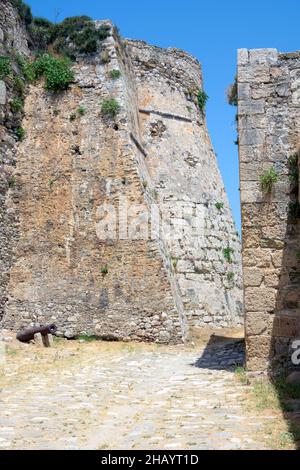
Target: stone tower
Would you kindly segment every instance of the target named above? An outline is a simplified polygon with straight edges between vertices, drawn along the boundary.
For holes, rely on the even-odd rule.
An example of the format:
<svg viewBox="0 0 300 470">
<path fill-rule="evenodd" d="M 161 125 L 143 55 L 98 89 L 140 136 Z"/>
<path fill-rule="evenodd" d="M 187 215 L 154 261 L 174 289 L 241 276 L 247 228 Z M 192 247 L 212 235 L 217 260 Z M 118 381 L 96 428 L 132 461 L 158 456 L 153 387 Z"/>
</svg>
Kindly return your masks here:
<svg viewBox="0 0 300 470">
<path fill-rule="evenodd" d="M 247 365 L 250 370 L 277 369 L 284 365 L 292 368 L 293 340 L 300 336 L 299 288 L 300 273 L 299 242 L 299 159 L 300 137 L 300 53 L 280 53 L 275 49 L 266 49 L 252 50 L 240 49 L 238 56 L 238 87 L 239 143 L 243 238 L 243 265 L 244 277 L 247 353 Z M 264 189 L 263 182 L 271 179 L 269 190 Z"/>
</svg>

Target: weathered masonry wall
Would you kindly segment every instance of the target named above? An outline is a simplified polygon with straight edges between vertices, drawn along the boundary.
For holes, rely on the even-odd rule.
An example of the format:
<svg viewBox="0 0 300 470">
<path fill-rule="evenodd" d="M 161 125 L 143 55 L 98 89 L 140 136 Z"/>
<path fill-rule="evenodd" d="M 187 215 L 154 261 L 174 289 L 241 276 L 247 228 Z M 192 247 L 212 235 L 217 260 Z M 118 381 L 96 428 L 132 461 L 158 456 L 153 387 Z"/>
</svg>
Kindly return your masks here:
<svg viewBox="0 0 300 470">
<path fill-rule="evenodd" d="M 240 170 L 243 236 L 243 262 L 245 297 L 247 356 L 247 365 L 250 370 L 266 369 L 268 365 L 274 370 L 282 364 L 291 366 L 291 345 L 294 338 L 300 335 L 299 287 L 300 275 L 300 265 L 299 210 L 297 176 L 297 155 L 300 145 L 300 53 L 280 53 L 275 49 L 248 50 L 243 49 L 238 52 L 238 106 Z M 273 185 L 270 193 L 262 191 L 260 179 L 272 167 L 278 179 Z"/>
<path fill-rule="evenodd" d="M 141 41 L 127 41 L 134 66 L 138 94 L 142 141 L 147 156 L 144 159 L 147 171 L 145 178 L 148 191 L 153 194 L 162 213 L 164 225 L 164 237 L 179 287 L 185 312 L 190 325 L 211 325 L 223 327 L 243 324 L 240 242 L 235 228 L 231 212 L 207 129 L 204 114 L 200 111 L 197 101 L 197 95 L 202 86 L 202 76 L 200 64 L 196 59 L 177 49 L 162 49 L 151 46 Z M 226 261 L 223 250 L 230 248 L 232 262 Z"/>
<path fill-rule="evenodd" d="M 15 96 L 15 82 L 12 76 L 0 78 L 0 322 L 3 315 L 4 307 L 7 297 L 6 291 L 9 280 L 9 272 L 13 262 L 13 251 L 18 239 L 18 232 L 17 227 L 18 223 L 16 207 L 9 196 L 9 189 L 14 181 L 13 177 L 16 161 L 16 141 L 15 130 L 19 124 L 21 117 L 18 113 L 12 112 L 11 103 Z M 2 0 L 0 10 L 0 57 L 10 57 L 14 73 L 14 78 L 18 77 L 19 71 L 16 62 L 16 57 L 18 54 L 29 55 L 25 28 L 18 15 L 12 6 L 10 0 Z"/>
<path fill-rule="evenodd" d="M 198 62 L 187 54 L 176 49 L 163 50 L 138 41 L 122 41 L 114 32 L 111 22 L 104 22 L 110 26 L 111 34 L 103 43 L 99 54 L 83 57 L 74 64 L 75 80 L 67 91 L 56 94 L 45 91 L 42 82 L 28 86 L 24 112 L 10 128 L 10 106 L 0 105 L 4 117 L 1 162 L 8 171 L 1 194 L 0 247 L 0 314 L 4 310 L 2 326 L 16 330 L 34 324 L 56 323 L 60 334 L 70 338 L 83 333 L 106 339 L 137 340 L 177 343 L 188 337 L 188 325 L 234 326 L 243 323 L 240 251 L 240 244 L 206 127 L 205 119 L 197 104 L 197 95 L 202 86 L 201 68 Z M 10 53 L 13 58 L 17 53 L 28 54 L 26 36 L 17 16 L 8 23 L 16 38 Z M 115 99 L 121 108 L 115 119 L 102 115 L 101 108 L 106 99 Z M 26 132 L 24 139 L 16 144 L 15 127 L 21 123 Z M 120 77 L 113 77 L 110 72 L 120 70 Z M 9 91 L 9 77 L 4 89 Z"/>
<path fill-rule="evenodd" d="M 137 168 L 136 149 L 130 138 L 137 112 L 127 95 L 126 82 L 129 78 L 122 62 L 117 56 L 115 41 L 112 36 L 105 41 L 105 47 L 110 56 L 110 63 L 102 64 L 101 55 L 81 62 L 76 66 L 76 82 L 69 91 L 56 97 L 44 91 L 42 84 L 31 87 L 26 102 L 23 126 L 28 131 L 26 139 L 19 146 L 15 186 L 11 191 L 17 193 L 20 218 L 20 237 L 15 263 L 11 271 L 4 325 L 16 329 L 34 323 L 55 322 L 62 333 L 68 337 L 84 332 L 104 338 L 154 340 L 165 342 L 180 342 L 183 335 L 167 272 L 156 240 L 132 239 L 113 237 L 103 240 L 97 235 L 97 225 L 107 216 L 106 209 L 110 206 L 117 210 L 122 196 L 131 204 L 143 206 L 144 212 L 147 206 Z M 116 122 L 103 119 L 100 113 L 102 100 L 113 96 L 119 102 L 121 111 Z M 120 67 L 122 80 L 109 80 L 109 71 Z M 87 113 L 73 121 L 69 118 L 81 105 Z M 132 226 L 129 214 L 128 226 Z"/>
</svg>

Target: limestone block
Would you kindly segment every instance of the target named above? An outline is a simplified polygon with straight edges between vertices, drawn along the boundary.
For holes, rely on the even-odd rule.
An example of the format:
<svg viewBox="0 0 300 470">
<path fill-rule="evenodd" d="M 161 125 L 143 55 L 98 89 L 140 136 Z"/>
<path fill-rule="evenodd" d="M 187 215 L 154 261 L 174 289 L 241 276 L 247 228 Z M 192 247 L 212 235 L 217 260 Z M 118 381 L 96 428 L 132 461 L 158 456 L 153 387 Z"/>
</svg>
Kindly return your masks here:
<svg viewBox="0 0 300 470">
<path fill-rule="evenodd" d="M 276 270 L 274 270 L 266 272 L 264 278 L 264 283 L 266 287 L 269 287 L 278 288 L 280 280 L 280 269 Z"/>
<path fill-rule="evenodd" d="M 271 288 L 267 288 L 262 286 L 260 287 L 245 287 L 245 308 L 247 312 L 255 311 L 253 312 L 262 311 L 272 311 L 275 309 L 276 301 L 276 290 Z"/>
<path fill-rule="evenodd" d="M 275 65 L 278 61 L 278 53 L 277 49 L 271 48 L 266 48 L 264 49 L 251 49 L 249 52 L 249 60 L 251 64 L 268 64 Z"/>
<path fill-rule="evenodd" d="M 273 253 L 272 254 L 272 261 L 275 268 L 279 268 L 282 267 L 283 258 L 284 254 L 283 250 L 278 250 Z"/>
<path fill-rule="evenodd" d="M 0 105 L 5 105 L 6 103 L 7 93 L 6 89 L 6 85 L 4 81 L 2 80 L 0 80 Z"/>
<path fill-rule="evenodd" d="M 283 83 L 276 86 L 275 90 L 278 96 L 281 97 L 289 97 L 287 96 L 291 95 L 291 88 L 289 83 Z"/>
<path fill-rule="evenodd" d="M 242 115 L 249 115 L 264 114 L 265 110 L 265 100 L 249 100 L 247 101 L 243 101 L 239 106 L 239 114 Z"/>
<path fill-rule="evenodd" d="M 256 115 L 252 116 L 242 115 L 244 116 L 239 116 L 238 123 L 239 130 L 240 129 L 246 129 L 250 128 L 261 129 L 265 129 L 267 125 L 267 120 L 266 116 L 262 115 Z"/>
<path fill-rule="evenodd" d="M 265 140 L 266 134 L 264 130 L 262 129 L 250 128 L 246 128 L 248 129 L 240 129 L 239 134 L 239 141 L 241 145 L 251 145 L 258 146 L 263 144 Z"/>
<path fill-rule="evenodd" d="M 194 265 L 192 261 L 188 260 L 179 260 L 176 266 L 176 271 L 181 273 L 186 272 L 194 272 Z"/>
<path fill-rule="evenodd" d="M 257 161 L 248 161 L 246 162 L 241 162 L 240 165 L 240 177 L 241 181 L 244 181 L 255 180 L 259 181 L 261 173 L 261 164 Z"/>
<path fill-rule="evenodd" d="M 237 59 L 238 63 L 239 66 L 248 64 L 249 60 L 249 53 L 248 49 L 242 48 L 240 49 L 238 49 L 237 55 L 238 55 Z"/>
<path fill-rule="evenodd" d="M 261 285 L 263 278 L 263 270 L 259 268 L 255 267 L 248 267 L 248 268 L 244 270 L 244 286 L 247 287 L 257 287 Z"/>
<path fill-rule="evenodd" d="M 267 84 L 258 84 L 260 85 L 256 85 L 251 88 L 251 95 L 252 99 L 258 99 L 270 97 L 273 91 L 273 87 L 271 85 Z"/>
<path fill-rule="evenodd" d="M 270 336 L 266 335 L 256 335 L 252 336 L 248 336 L 246 340 L 247 350 L 247 368 L 249 371 L 258 370 L 265 370 L 269 360 L 271 353 Z"/>
<path fill-rule="evenodd" d="M 238 99 L 240 100 L 244 100 L 246 101 L 250 99 L 250 84 L 248 83 L 238 83 Z"/>
<path fill-rule="evenodd" d="M 292 96 L 292 101 L 294 105 L 300 105 L 300 89 L 296 89 L 298 90 L 293 91 Z"/>
<path fill-rule="evenodd" d="M 245 327 L 247 336 L 266 335 L 270 335 L 272 331 L 273 319 L 273 315 L 263 312 L 252 312 L 247 314 L 246 319 L 246 323 Z"/>
<path fill-rule="evenodd" d="M 261 231 L 260 227 L 251 227 L 251 231 L 249 227 L 243 231 L 243 245 L 244 249 L 252 248 L 256 248 L 260 246 L 261 236 Z"/>
<path fill-rule="evenodd" d="M 240 144 L 239 146 L 239 150 L 240 162 L 247 162 L 258 161 L 262 160 L 263 156 L 263 147 L 261 146 L 247 146 Z"/>
<path fill-rule="evenodd" d="M 246 181 L 242 180 L 240 185 L 241 195 L 241 203 L 248 203 L 263 202 L 263 196 L 261 191 L 260 182 L 258 181 Z"/>
<path fill-rule="evenodd" d="M 262 238 L 274 240 L 274 239 L 281 240 L 285 240 L 286 236 L 287 227 L 283 224 L 279 225 L 279 224 L 273 226 L 268 224 L 268 220 L 264 220 L 263 223 L 267 225 L 262 227 Z"/>
<path fill-rule="evenodd" d="M 36 333 L 34 336 L 34 342 L 37 346 L 42 347 L 43 345 L 43 338 L 41 334 L 42 333 Z"/>
</svg>

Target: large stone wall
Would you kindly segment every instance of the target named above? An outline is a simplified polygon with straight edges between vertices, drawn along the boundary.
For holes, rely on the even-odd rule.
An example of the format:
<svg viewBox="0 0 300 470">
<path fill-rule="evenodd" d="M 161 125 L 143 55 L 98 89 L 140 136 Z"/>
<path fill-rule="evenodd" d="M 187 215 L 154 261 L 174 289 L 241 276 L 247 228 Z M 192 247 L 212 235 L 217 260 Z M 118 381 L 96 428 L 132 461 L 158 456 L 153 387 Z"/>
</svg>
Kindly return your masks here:
<svg viewBox="0 0 300 470">
<path fill-rule="evenodd" d="M 145 162 L 150 179 L 149 186 L 155 196 L 163 216 L 166 242 L 170 257 L 175 267 L 175 274 L 182 297 L 185 313 L 190 325 L 202 326 L 207 325 L 224 327 L 242 324 L 243 318 L 240 243 L 207 129 L 204 114 L 200 111 L 197 101 L 197 93 L 203 88 L 201 67 L 198 61 L 186 53 L 177 49 L 162 49 L 151 46 L 141 41 L 127 41 L 132 58 L 137 85 L 142 139 L 147 155 Z M 232 262 L 226 261 L 223 250 L 228 248 L 232 250 Z"/>
<path fill-rule="evenodd" d="M 9 187 L 14 183 L 13 174 L 16 162 L 16 145 L 17 139 L 15 134 L 15 130 L 20 124 L 21 114 L 12 112 L 10 105 L 15 96 L 14 80 L 13 77 L 18 77 L 20 73 L 16 60 L 17 54 L 28 55 L 29 53 L 27 42 L 26 30 L 18 14 L 12 6 L 10 0 L 2 0 L 0 11 L 0 56 L 10 58 L 13 74 L 0 80 L 0 321 L 3 315 L 4 307 L 7 297 L 6 289 L 9 279 L 9 273 L 13 260 L 13 250 L 18 238 L 18 232 L 17 227 L 18 223 L 16 209 L 9 196 Z"/>
<path fill-rule="evenodd" d="M 81 61 L 75 66 L 76 82 L 69 91 L 56 97 L 44 90 L 42 84 L 31 86 L 26 102 L 23 126 L 27 131 L 27 137 L 19 146 L 14 191 L 18 192 L 20 221 L 20 237 L 15 263 L 11 271 L 4 323 L 6 327 L 20 328 L 33 323 L 55 322 L 61 333 L 68 337 L 84 332 L 104 338 L 154 340 L 165 342 L 181 342 L 184 333 L 175 304 L 170 281 L 156 240 L 140 239 L 139 235 L 130 237 L 116 233 L 103 240 L 96 230 L 111 207 L 117 211 L 123 196 L 129 207 L 137 206 L 139 211 L 146 212 L 147 204 L 139 175 L 136 154 L 138 150 L 131 140 L 137 111 L 133 102 L 129 99 L 126 84 L 130 79 L 122 58 L 118 57 L 115 39 L 111 36 L 103 43 L 111 62 L 103 64 L 102 55 Z M 113 96 L 118 102 L 122 109 L 116 121 L 104 119 L 100 112 L 102 102 Z M 114 69 L 121 69 L 122 80 L 109 79 L 109 72 Z M 72 116 L 81 105 L 86 111 L 84 115 L 73 120 Z M 128 227 L 136 215 L 128 213 Z"/>
<path fill-rule="evenodd" d="M 294 182 L 297 171 L 297 154 L 300 144 L 300 53 L 280 53 L 275 49 L 248 50 L 240 49 L 238 55 L 238 112 L 240 169 L 243 237 L 243 262 L 245 298 L 247 356 L 247 365 L 250 370 L 263 370 L 269 366 L 274 370 L 283 365 L 291 366 L 291 347 L 293 338 L 300 336 L 299 287 L 300 274 L 299 241 L 299 211 L 298 194 L 299 186 Z M 278 181 L 274 183 L 270 193 L 262 190 L 260 179 L 271 167 L 278 176 Z"/>
<path fill-rule="evenodd" d="M 111 35 L 104 41 L 99 55 L 81 58 L 74 66 L 75 80 L 68 90 L 56 95 L 45 91 L 42 83 L 29 85 L 22 125 L 26 132 L 25 139 L 14 147 L 14 171 L 10 176 L 14 184 L 7 185 L 2 203 L 5 215 L 15 217 L 2 226 L 14 231 L 12 237 L 5 235 L 3 246 L 8 260 L 2 285 L 2 302 L 5 306 L 3 326 L 16 329 L 35 324 L 56 322 L 60 334 L 70 337 L 83 333 L 109 339 L 181 342 L 187 335 L 187 325 L 234 326 L 242 323 L 240 244 L 206 127 L 204 115 L 197 103 L 197 93 L 202 87 L 201 67 L 195 59 L 176 49 L 164 50 L 134 41 L 122 41 L 111 27 Z M 106 99 L 115 99 L 121 107 L 115 119 L 103 115 L 101 107 Z M 120 78 L 110 76 L 113 70 L 120 70 Z M 223 250 L 228 250 L 229 257 L 227 261 Z"/>
</svg>

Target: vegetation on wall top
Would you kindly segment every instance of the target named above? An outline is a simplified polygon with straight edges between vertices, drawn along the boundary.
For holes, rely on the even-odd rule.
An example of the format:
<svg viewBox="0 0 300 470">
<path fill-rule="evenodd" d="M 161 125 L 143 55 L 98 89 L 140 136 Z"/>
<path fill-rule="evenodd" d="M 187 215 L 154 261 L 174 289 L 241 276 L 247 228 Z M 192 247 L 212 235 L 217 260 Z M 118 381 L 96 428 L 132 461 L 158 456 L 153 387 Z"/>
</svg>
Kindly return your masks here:
<svg viewBox="0 0 300 470">
<path fill-rule="evenodd" d="M 12 0 L 12 4 L 17 10 L 18 11 L 21 18 L 24 22 L 27 26 L 28 25 L 32 22 L 33 18 L 31 10 L 31 8 L 21 0 Z"/>
<path fill-rule="evenodd" d="M 77 16 L 65 18 L 61 23 L 53 23 L 45 18 L 37 17 L 33 17 L 30 7 L 21 0 L 12 0 L 13 5 L 17 8 L 21 18 L 26 25 L 30 40 L 30 45 L 33 50 L 40 52 L 46 51 L 50 44 L 55 51 L 70 58 L 74 61 L 78 55 L 96 53 L 100 48 L 101 42 L 110 35 L 110 25 L 103 25 L 98 29 L 93 19 L 87 16 Z"/>
</svg>

